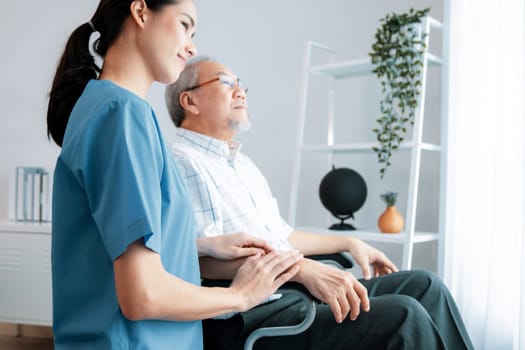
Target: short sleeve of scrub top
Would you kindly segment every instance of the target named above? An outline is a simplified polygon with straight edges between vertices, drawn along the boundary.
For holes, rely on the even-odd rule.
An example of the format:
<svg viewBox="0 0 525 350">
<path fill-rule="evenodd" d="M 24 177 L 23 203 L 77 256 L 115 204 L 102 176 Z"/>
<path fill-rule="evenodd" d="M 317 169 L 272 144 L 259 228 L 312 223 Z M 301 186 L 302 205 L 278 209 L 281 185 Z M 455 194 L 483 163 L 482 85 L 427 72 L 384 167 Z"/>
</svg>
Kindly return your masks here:
<svg viewBox="0 0 525 350">
<path fill-rule="evenodd" d="M 113 260 L 123 253 L 128 245 L 139 238 L 144 237 L 147 247 L 161 254 L 161 179 L 165 161 L 159 147 L 160 141 L 154 125 L 147 116 L 152 112 L 132 102 L 108 107 L 114 110 L 115 115 L 106 119 L 91 143 L 91 147 L 83 148 L 89 153 L 85 155 L 85 159 L 95 171 L 85 172 L 84 180 L 94 218 L 109 255 Z"/>
</svg>

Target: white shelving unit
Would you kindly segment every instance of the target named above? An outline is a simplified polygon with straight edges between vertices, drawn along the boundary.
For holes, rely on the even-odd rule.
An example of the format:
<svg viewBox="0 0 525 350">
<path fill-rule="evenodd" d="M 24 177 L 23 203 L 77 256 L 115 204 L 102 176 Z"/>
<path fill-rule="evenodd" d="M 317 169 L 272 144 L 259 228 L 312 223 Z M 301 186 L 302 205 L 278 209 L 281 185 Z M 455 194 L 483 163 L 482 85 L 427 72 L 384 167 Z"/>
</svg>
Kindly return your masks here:
<svg viewBox="0 0 525 350">
<path fill-rule="evenodd" d="M 309 152 L 316 152 L 325 153 L 331 161 L 335 154 L 357 154 L 370 153 L 375 161 L 372 147 L 377 145 L 373 142 L 355 143 L 334 143 L 334 82 L 338 80 L 371 75 L 374 67 L 368 59 L 344 61 L 336 61 L 335 50 L 315 42 L 308 41 L 305 46 L 302 85 L 297 128 L 296 149 L 292 178 L 289 206 L 288 222 L 296 228 L 297 209 L 300 179 L 302 172 L 302 154 Z M 410 152 L 410 162 L 408 192 L 405 219 L 405 231 L 398 234 L 382 234 L 375 230 L 357 231 L 335 231 L 317 227 L 297 227 L 305 231 L 329 234 L 345 234 L 354 236 L 367 241 L 376 242 L 385 242 L 403 245 L 402 264 L 401 269 L 411 269 L 414 244 L 433 241 L 443 244 L 443 221 L 444 200 L 440 198 L 439 209 L 441 213 L 435 213 L 440 220 L 438 232 L 416 232 L 416 211 L 421 165 L 421 155 L 422 151 L 431 152 L 438 152 L 441 159 L 440 166 L 440 186 L 444 187 L 443 174 L 443 163 L 445 153 L 441 145 L 422 142 L 427 72 L 429 66 L 440 66 L 444 63 L 442 58 L 428 52 L 429 38 L 432 34 L 431 30 L 442 30 L 442 24 L 431 17 L 425 17 L 421 23 L 423 32 L 430 34 L 425 37 L 427 50 L 425 56 L 421 79 L 422 84 L 419 104 L 416 112 L 411 141 L 402 142 L 398 152 Z M 327 132 L 326 143 L 320 144 L 311 144 L 305 143 L 304 138 L 309 87 L 311 75 L 322 75 L 331 81 L 331 87 L 328 95 Z M 313 53 L 323 52 L 329 56 L 331 62 L 324 64 L 311 64 Z M 438 255 L 438 274 L 442 272 L 441 246 Z M 441 124 L 446 123 L 446 109 L 442 107 Z M 444 188 L 440 188 L 440 192 L 444 193 Z"/>
<path fill-rule="evenodd" d="M 51 224 L 0 222 L 0 323 L 26 324 L 48 326 L 52 325 L 52 297 L 51 274 Z"/>
</svg>

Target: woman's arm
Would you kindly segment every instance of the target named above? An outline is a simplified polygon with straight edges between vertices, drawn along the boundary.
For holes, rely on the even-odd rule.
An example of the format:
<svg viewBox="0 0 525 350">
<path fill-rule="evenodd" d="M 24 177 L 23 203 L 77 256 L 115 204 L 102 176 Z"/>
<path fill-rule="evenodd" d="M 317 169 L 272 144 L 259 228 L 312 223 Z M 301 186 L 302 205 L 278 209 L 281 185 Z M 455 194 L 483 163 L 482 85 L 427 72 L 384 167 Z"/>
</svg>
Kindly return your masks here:
<svg viewBox="0 0 525 350">
<path fill-rule="evenodd" d="M 180 279 L 166 271 L 163 267 L 159 254 L 145 247 L 142 238 L 129 246 L 125 253 L 114 261 L 114 269 L 116 288 L 118 301 L 124 315 L 130 320 L 153 319 L 180 320 L 191 320 L 204 319 L 230 312 L 240 312 L 245 311 L 263 301 L 279 287 L 295 275 L 299 270 L 298 261 L 303 257 L 297 252 L 272 252 L 263 256 L 257 254 L 249 257 L 236 274 L 230 288 L 209 288 L 197 286 Z"/>
</svg>

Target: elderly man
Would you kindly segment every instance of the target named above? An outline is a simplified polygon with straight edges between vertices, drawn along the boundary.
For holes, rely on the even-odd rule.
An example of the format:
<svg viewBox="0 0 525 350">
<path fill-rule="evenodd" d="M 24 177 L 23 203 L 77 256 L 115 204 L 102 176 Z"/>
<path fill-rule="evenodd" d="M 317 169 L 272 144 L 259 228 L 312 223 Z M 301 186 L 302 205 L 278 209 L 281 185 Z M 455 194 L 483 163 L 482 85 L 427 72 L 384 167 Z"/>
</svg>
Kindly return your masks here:
<svg viewBox="0 0 525 350">
<path fill-rule="evenodd" d="M 296 249 L 305 255 L 349 252 L 362 270 L 364 279 L 358 280 L 349 272 L 308 259 L 302 259 L 300 272 L 293 278 L 324 303 L 317 305 L 317 314 L 313 325 L 305 332 L 296 336 L 264 338 L 255 344 L 260 349 L 472 349 L 472 345 L 454 301 L 447 289 L 436 275 L 423 271 L 397 271 L 396 267 L 382 252 L 355 238 L 337 235 L 322 235 L 294 230 L 281 217 L 275 200 L 265 179 L 253 162 L 240 151 L 240 144 L 233 139 L 236 133 L 249 128 L 250 122 L 247 111 L 247 90 L 233 72 L 225 66 L 207 57 L 201 57 L 188 64 L 177 82 L 167 88 L 166 97 L 169 113 L 177 128 L 173 153 L 193 201 L 198 237 L 225 235 L 242 232 L 267 240 L 274 249 L 285 250 Z M 302 313 L 301 305 L 294 298 L 286 296 L 257 307 L 245 313 L 204 322 L 205 344 L 206 349 L 241 349 L 246 336 L 253 328 L 287 324 L 295 321 Z M 200 259 L 202 278 L 231 280 L 242 260 L 224 261 L 206 257 Z"/>
</svg>

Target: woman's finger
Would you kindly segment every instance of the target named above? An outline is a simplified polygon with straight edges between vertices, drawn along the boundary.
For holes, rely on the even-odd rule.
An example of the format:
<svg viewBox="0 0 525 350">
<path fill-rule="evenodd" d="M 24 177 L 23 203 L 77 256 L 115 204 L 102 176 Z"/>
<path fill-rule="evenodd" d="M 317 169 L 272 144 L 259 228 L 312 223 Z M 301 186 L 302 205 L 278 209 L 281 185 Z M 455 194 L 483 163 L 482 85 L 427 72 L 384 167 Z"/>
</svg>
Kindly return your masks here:
<svg viewBox="0 0 525 350">
<path fill-rule="evenodd" d="M 292 278 L 298 273 L 300 269 L 300 265 L 299 264 L 295 264 L 289 269 L 277 277 L 274 282 L 274 288 L 276 289 L 283 285 L 283 284 L 287 282 Z"/>
<path fill-rule="evenodd" d="M 249 237 L 245 242 L 244 246 L 249 247 L 255 247 L 259 248 L 263 250 L 267 253 L 271 252 L 273 249 L 269 244 L 268 242 L 262 239 L 257 239 L 259 238 L 249 236 Z"/>
<path fill-rule="evenodd" d="M 265 256 L 267 265 L 271 272 L 275 275 L 279 275 L 289 269 L 292 265 L 296 263 L 302 258 L 302 254 L 297 251 L 288 251 L 286 252 L 273 252 Z"/>
<path fill-rule="evenodd" d="M 251 256 L 260 253 L 258 254 L 263 255 L 267 253 L 262 249 L 261 248 L 249 247 L 244 248 L 234 247 L 233 249 L 234 255 L 233 253 L 233 258 L 238 258 Z"/>
</svg>

